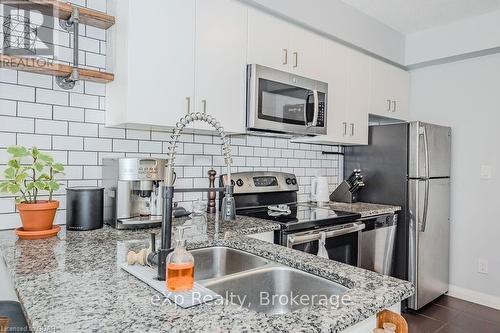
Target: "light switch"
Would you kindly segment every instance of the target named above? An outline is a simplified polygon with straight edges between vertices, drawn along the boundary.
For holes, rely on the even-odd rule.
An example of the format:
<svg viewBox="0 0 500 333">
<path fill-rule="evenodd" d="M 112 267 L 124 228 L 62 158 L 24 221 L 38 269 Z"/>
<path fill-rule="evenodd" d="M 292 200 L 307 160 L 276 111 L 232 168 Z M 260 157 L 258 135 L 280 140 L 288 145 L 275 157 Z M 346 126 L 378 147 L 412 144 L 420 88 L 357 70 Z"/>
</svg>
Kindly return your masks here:
<svg viewBox="0 0 500 333">
<path fill-rule="evenodd" d="M 480 178 L 483 180 L 487 180 L 492 178 L 492 167 L 489 165 L 481 165 Z"/>
</svg>

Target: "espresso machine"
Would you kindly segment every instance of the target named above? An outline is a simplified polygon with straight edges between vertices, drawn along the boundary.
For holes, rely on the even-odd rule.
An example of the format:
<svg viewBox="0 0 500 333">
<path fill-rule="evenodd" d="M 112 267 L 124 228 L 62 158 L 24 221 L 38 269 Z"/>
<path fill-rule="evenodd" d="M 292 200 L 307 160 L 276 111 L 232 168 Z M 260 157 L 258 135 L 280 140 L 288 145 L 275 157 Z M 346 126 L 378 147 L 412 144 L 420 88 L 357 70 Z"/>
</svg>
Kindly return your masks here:
<svg viewBox="0 0 500 333">
<path fill-rule="evenodd" d="M 162 218 L 162 186 L 164 182 L 165 166 L 167 160 L 154 158 L 104 158 L 103 164 L 104 208 L 104 222 L 117 229 L 135 229 L 161 227 Z"/>
</svg>

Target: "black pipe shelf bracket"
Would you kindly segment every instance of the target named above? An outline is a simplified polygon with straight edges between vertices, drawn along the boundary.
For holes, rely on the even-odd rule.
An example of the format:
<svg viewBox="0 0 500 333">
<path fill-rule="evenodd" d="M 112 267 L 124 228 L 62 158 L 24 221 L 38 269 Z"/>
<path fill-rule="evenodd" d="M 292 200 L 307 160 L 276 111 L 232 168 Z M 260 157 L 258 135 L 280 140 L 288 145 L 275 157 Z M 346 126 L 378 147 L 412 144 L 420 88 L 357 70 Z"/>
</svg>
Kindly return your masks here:
<svg viewBox="0 0 500 333">
<path fill-rule="evenodd" d="M 63 89 L 68 90 L 73 89 L 76 83 L 80 80 L 79 63 L 79 34 L 80 12 L 78 8 L 74 7 L 70 17 L 66 20 L 60 19 L 59 21 L 60 27 L 64 30 L 68 32 L 73 33 L 73 63 L 72 70 L 70 74 L 66 76 L 56 76 L 56 84 Z"/>
</svg>

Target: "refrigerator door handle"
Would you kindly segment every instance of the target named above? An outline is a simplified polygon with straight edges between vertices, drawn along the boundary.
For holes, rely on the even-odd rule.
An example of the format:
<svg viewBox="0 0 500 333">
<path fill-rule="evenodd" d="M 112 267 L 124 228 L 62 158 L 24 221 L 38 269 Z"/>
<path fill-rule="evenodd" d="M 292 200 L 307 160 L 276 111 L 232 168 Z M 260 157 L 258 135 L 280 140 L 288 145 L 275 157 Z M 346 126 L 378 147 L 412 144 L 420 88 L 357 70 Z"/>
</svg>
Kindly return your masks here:
<svg viewBox="0 0 500 333">
<path fill-rule="evenodd" d="M 424 176 L 427 180 L 430 176 L 430 168 L 429 151 L 428 140 L 426 127 L 422 125 L 421 130 L 421 134 L 423 137 L 424 152 L 425 166 L 425 176 Z"/>
<path fill-rule="evenodd" d="M 429 191 L 430 187 L 429 180 L 424 180 L 424 186 L 425 184 L 424 193 L 424 204 L 422 218 L 419 224 L 420 228 L 419 232 L 425 232 L 427 219 L 428 212 L 429 196 Z"/>
</svg>

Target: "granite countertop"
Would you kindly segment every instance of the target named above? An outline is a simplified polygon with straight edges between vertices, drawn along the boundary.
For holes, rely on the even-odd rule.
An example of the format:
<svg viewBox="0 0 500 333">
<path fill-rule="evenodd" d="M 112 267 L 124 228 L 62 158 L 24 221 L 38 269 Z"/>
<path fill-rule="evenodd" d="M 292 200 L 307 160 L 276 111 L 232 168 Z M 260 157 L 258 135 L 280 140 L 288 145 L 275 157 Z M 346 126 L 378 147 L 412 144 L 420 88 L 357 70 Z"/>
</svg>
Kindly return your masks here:
<svg viewBox="0 0 500 333">
<path fill-rule="evenodd" d="M 179 332 L 203 331 L 216 332 L 258 332 L 323 331 L 338 332 L 371 316 L 411 296 L 414 290 L 410 283 L 249 237 L 245 235 L 276 230 L 280 227 L 276 223 L 238 215 L 236 222 L 220 222 L 213 218 L 208 221 L 205 234 L 196 236 L 188 241 L 188 248 L 197 248 L 211 246 L 225 246 L 246 251 L 289 266 L 321 276 L 350 288 L 347 294 L 351 302 L 336 310 L 319 305 L 282 315 L 269 315 L 252 311 L 234 304 L 221 304 L 209 303 L 187 309 L 183 309 L 171 304 L 157 304 L 151 300 L 159 298 L 156 291 L 126 272 L 119 268 L 129 250 L 138 250 L 147 245 L 150 231 L 159 234 L 159 229 L 136 231 L 119 231 L 106 226 L 99 230 L 80 232 L 62 230 L 56 238 L 32 241 L 18 240 L 13 230 L 0 232 L 0 251 L 5 260 L 19 298 L 33 331 L 74 332 L 104 331 Z M 175 224 L 183 223 L 186 219 L 176 219 Z"/>
<path fill-rule="evenodd" d="M 362 217 L 367 217 L 385 214 L 389 214 L 394 213 L 403 209 L 399 206 L 368 203 L 362 202 L 350 203 L 334 202 L 330 202 L 328 205 L 335 210 L 347 211 L 356 213 L 360 213 Z"/>
</svg>

